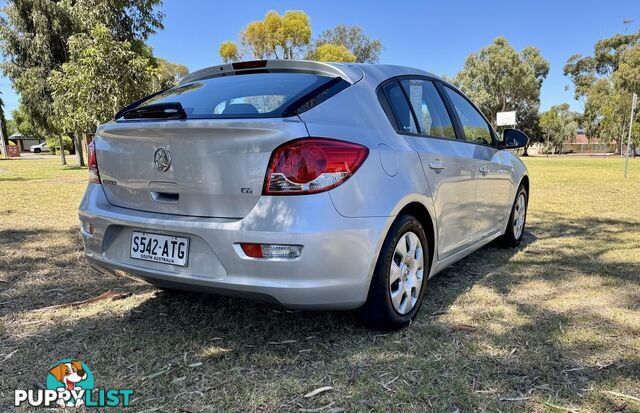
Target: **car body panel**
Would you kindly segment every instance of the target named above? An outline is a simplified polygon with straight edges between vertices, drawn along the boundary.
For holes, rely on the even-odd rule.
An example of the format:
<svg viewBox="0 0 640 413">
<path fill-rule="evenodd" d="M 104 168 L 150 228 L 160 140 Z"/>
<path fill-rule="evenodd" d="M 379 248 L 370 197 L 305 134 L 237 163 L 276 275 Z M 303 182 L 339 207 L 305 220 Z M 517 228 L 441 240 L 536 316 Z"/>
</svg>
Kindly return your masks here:
<svg viewBox="0 0 640 413">
<path fill-rule="evenodd" d="M 109 123 L 99 128 L 96 143 L 98 162 L 107 197 L 113 205 L 153 212 L 194 216 L 243 218 L 251 211 L 260 198 L 266 170 L 272 151 L 285 141 L 307 136 L 307 131 L 303 122 L 296 117 L 283 119 L 265 119 L 235 120 L 227 119 L 205 120 L 198 119 L 165 121 L 160 125 L 156 122 Z M 167 171 L 160 171 L 154 164 L 154 154 L 161 148 L 170 152 L 171 162 Z"/>
</svg>

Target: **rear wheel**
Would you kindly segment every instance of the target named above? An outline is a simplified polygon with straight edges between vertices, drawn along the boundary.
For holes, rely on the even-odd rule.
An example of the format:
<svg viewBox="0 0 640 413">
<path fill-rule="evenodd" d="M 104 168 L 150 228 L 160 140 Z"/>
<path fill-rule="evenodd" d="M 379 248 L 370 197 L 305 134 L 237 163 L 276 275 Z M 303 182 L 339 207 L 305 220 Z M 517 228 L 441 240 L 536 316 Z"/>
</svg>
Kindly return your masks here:
<svg viewBox="0 0 640 413">
<path fill-rule="evenodd" d="M 426 283 L 429 272 L 429 253 L 426 235 L 419 221 L 411 215 L 402 215 L 393 224 L 382 247 L 372 279 L 367 301 L 360 311 L 361 318 L 364 324 L 370 327 L 385 330 L 393 330 L 405 327 L 415 318 L 421 305 L 426 289 Z"/>
<path fill-rule="evenodd" d="M 39 148 L 35 148 L 34 151 L 34 153 L 41 153 L 41 149 Z"/>
<path fill-rule="evenodd" d="M 525 229 L 528 200 L 528 195 L 525 187 L 521 185 L 518 190 L 514 202 L 505 234 L 500 239 L 502 245 L 509 247 L 517 247 L 520 243 Z"/>
</svg>

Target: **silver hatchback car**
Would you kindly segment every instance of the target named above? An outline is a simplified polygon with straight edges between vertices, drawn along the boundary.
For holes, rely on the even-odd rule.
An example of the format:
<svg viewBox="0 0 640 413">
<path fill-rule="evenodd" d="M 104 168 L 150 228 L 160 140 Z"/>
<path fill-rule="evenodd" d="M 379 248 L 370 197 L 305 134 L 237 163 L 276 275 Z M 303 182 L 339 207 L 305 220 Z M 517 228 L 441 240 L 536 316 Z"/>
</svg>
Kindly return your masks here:
<svg viewBox="0 0 640 413">
<path fill-rule="evenodd" d="M 457 88 L 431 74 L 413 68 L 385 65 L 331 64 L 303 61 L 251 61 L 212 67 L 188 75 L 180 84 L 122 109 L 112 122 L 100 126 L 90 147 L 90 181 L 80 207 L 81 230 L 88 261 L 101 271 L 129 273 L 162 288 L 192 289 L 272 301 L 291 308 L 320 309 L 359 309 L 365 324 L 389 330 L 405 326 L 415 317 L 426 291 L 427 279 L 496 238 L 511 246 L 519 245 L 525 227 L 529 182 L 525 165 L 509 150 L 526 145 L 527 135 L 511 128 L 498 135 L 477 108 Z"/>
</svg>

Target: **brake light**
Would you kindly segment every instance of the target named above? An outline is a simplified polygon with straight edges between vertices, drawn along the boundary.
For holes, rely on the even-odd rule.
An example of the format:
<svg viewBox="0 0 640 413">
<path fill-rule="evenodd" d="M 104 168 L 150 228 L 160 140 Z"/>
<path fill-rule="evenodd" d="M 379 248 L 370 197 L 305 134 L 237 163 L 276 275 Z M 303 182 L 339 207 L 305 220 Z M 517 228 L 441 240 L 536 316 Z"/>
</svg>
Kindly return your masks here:
<svg viewBox="0 0 640 413">
<path fill-rule="evenodd" d="M 261 68 L 265 68 L 268 61 L 264 60 L 253 60 L 255 61 L 250 61 L 236 62 L 232 63 L 233 70 L 254 69 Z"/>
<path fill-rule="evenodd" d="M 263 195 L 304 194 L 308 194 L 326 191 L 340 185 L 356 172 L 368 155 L 369 150 L 363 145 L 325 138 L 303 138 L 288 142 L 275 149 L 271 157 L 267 171 L 263 191 Z"/>
<path fill-rule="evenodd" d="M 88 146 L 88 157 L 89 179 L 89 183 L 94 183 L 101 184 L 101 180 L 100 178 L 98 166 L 96 152 L 95 147 L 95 143 L 93 140 Z"/>
</svg>

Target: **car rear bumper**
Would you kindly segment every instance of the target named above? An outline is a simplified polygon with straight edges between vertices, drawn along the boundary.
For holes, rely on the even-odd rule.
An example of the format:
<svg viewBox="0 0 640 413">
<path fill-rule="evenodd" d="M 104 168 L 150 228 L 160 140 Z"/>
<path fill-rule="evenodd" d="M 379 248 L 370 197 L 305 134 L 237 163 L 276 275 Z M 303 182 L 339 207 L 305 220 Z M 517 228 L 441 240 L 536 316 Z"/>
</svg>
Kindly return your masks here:
<svg viewBox="0 0 640 413">
<path fill-rule="evenodd" d="M 113 272 L 122 271 L 161 286 L 241 296 L 275 302 L 291 308 L 322 309 L 351 309 L 359 307 L 365 302 L 376 259 L 385 231 L 390 221 L 390 217 L 346 218 L 337 213 L 327 193 L 301 196 L 262 197 L 251 213 L 241 220 L 231 219 L 192 217 L 152 213 L 112 206 L 108 202 L 100 185 L 89 184 L 79 210 L 86 255 L 92 265 L 104 271 Z M 189 265 L 184 267 L 137 260 L 129 257 L 131 233 L 135 230 L 190 238 Z M 241 242 L 303 245 L 301 258 L 294 260 L 261 260 L 244 257 L 234 245 Z M 90 223 L 94 233 L 87 232 Z"/>
</svg>

